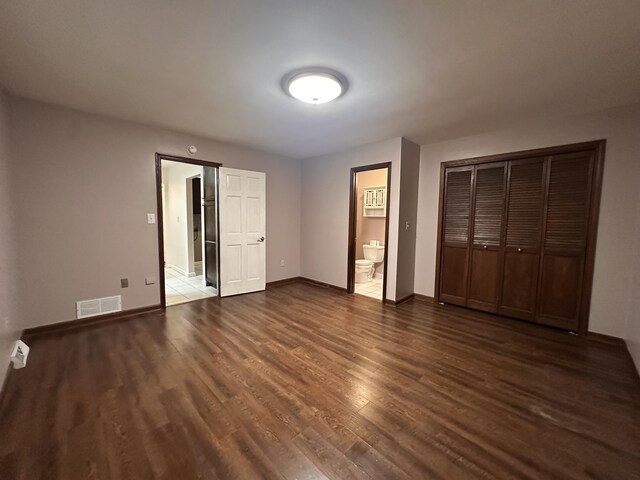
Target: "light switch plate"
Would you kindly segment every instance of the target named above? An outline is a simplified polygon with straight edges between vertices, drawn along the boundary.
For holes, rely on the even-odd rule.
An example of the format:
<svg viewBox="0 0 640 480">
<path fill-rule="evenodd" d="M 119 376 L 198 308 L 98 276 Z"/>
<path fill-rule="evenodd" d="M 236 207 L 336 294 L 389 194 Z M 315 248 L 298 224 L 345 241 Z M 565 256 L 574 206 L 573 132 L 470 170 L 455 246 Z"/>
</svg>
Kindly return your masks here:
<svg viewBox="0 0 640 480">
<path fill-rule="evenodd" d="M 155 276 L 150 276 L 145 278 L 145 285 L 151 285 L 155 284 L 157 280 Z"/>
<path fill-rule="evenodd" d="M 147 216 L 147 220 L 148 224 L 155 224 L 156 220 L 155 219 L 155 214 L 153 213 L 148 213 Z"/>
<path fill-rule="evenodd" d="M 122 278 L 121 281 L 121 288 L 127 288 L 128 286 L 128 279 L 126 278 Z"/>
</svg>

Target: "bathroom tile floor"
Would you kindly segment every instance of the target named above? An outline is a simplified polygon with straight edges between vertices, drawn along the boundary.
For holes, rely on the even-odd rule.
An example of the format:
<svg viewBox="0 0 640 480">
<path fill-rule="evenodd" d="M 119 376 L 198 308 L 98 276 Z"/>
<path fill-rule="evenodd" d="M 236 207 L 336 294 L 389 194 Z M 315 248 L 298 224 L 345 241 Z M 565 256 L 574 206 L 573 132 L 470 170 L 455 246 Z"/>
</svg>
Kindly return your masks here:
<svg viewBox="0 0 640 480">
<path fill-rule="evenodd" d="M 166 305 L 170 306 L 210 297 L 216 296 L 217 292 L 215 288 L 203 285 L 203 277 L 201 272 L 195 272 L 200 274 L 193 277 L 187 277 L 176 271 L 170 268 L 165 268 L 165 285 Z"/>
<path fill-rule="evenodd" d="M 377 299 L 382 301 L 383 278 L 374 278 L 371 282 L 363 283 L 362 284 L 356 283 L 355 286 L 355 293 Z"/>
</svg>

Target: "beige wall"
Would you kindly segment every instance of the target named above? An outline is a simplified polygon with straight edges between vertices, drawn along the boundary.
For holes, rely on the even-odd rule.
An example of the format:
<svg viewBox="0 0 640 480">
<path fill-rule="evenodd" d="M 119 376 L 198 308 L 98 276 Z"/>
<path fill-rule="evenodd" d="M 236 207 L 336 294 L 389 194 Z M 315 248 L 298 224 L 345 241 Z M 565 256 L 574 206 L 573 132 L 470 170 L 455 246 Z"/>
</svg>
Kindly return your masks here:
<svg viewBox="0 0 640 480">
<path fill-rule="evenodd" d="M 375 218 L 364 216 L 364 189 L 368 187 L 386 186 L 387 182 L 387 169 L 379 169 L 377 170 L 365 171 L 357 173 L 357 184 L 358 192 L 356 234 L 356 259 L 364 259 L 363 244 L 369 244 L 371 240 L 378 240 L 382 246 L 385 241 L 385 223 L 386 217 Z M 384 270 L 384 261 L 376 266 L 376 274 L 383 274 Z"/>
<path fill-rule="evenodd" d="M 198 158 L 219 162 L 230 167 L 267 172 L 267 282 L 300 275 L 300 201 L 301 165 L 299 161 L 219 142 L 10 97 L 12 143 L 16 145 L 12 183 L 20 186 L 15 196 L 16 215 L 24 220 L 18 224 L 18 306 L 21 313 L 20 329 L 74 319 L 76 300 L 123 294 L 123 309 L 159 304 L 160 298 L 159 285 L 145 286 L 144 276 L 158 275 L 157 226 L 146 224 L 146 213 L 156 213 L 154 153 L 158 152 L 186 156 L 186 147 L 192 143 L 198 146 Z M 129 277 L 129 288 L 120 290 L 119 281 L 123 277 Z M 286 267 L 280 267 L 280 259 L 285 259 Z"/>
<path fill-rule="evenodd" d="M 188 194 L 191 195 L 191 190 L 187 191 L 187 179 L 198 175 L 202 175 L 203 167 L 195 165 L 166 161 L 162 161 L 162 172 L 164 191 L 164 219 L 163 223 L 164 231 L 164 253 L 166 265 L 178 268 L 185 275 L 193 273 L 193 262 L 189 260 L 193 252 L 194 245 L 193 238 L 193 231 L 188 228 L 193 223 L 188 219 L 192 212 L 187 201 Z"/>
<path fill-rule="evenodd" d="M 398 246 L 396 286 L 396 299 L 402 299 L 414 293 L 416 240 L 416 230 L 418 203 L 420 158 L 420 147 L 404 138 L 402 140 L 399 218 L 398 229 Z"/>
<path fill-rule="evenodd" d="M 22 328 L 20 322 L 17 300 L 17 286 L 16 277 L 18 270 L 15 253 L 17 244 L 15 233 L 16 222 L 15 205 L 12 196 L 13 187 L 11 165 L 12 150 L 10 146 L 9 131 L 9 112 L 7 96 L 0 89 L 0 389 L 2 385 L 9 362 L 9 354 L 14 342 L 19 338 Z"/>
<path fill-rule="evenodd" d="M 399 199 L 401 138 L 396 138 L 364 146 L 337 153 L 303 161 L 302 190 L 302 275 L 309 278 L 345 288 L 347 283 L 348 219 L 350 168 L 386 162 L 392 162 L 391 177 L 389 232 L 389 240 L 385 250 L 388 255 L 387 263 L 387 298 L 395 299 L 395 282 L 397 243 L 397 227 Z"/>
<path fill-rule="evenodd" d="M 637 282 L 638 261 L 634 270 L 633 258 L 638 249 L 638 236 L 640 221 L 638 217 L 638 194 L 640 179 L 640 105 L 615 109 L 594 114 L 515 129 L 484 134 L 421 147 L 420 187 L 419 196 L 415 292 L 433 296 L 434 290 L 440 162 L 450 160 L 607 138 L 607 143 L 591 309 L 590 330 L 623 338 L 629 338 L 628 332 L 633 332 L 637 359 L 640 339 L 638 323 L 638 285 L 633 286 L 634 276 Z"/>
<path fill-rule="evenodd" d="M 631 289 L 631 304 L 629 308 L 625 337 L 629 350 L 634 360 L 639 373 L 640 371 L 640 187 L 637 187 L 636 225 L 634 237 L 635 239 L 635 246 L 634 250 L 635 256 L 633 263 L 633 277 Z M 640 173 L 636 184 L 640 185 Z M 638 134 L 640 137 L 640 125 L 638 128 Z M 640 163 L 640 157 L 637 161 Z M 638 167 L 640 171 L 640 164 Z"/>
<path fill-rule="evenodd" d="M 386 162 L 391 162 L 391 187 L 388 193 L 389 207 L 389 239 L 384 251 L 387 256 L 387 275 L 386 298 L 395 301 L 398 293 L 409 294 L 413 293 L 415 237 L 413 227 L 416 223 L 419 161 L 419 147 L 401 138 L 396 138 L 385 141 L 366 145 L 343 152 L 303 161 L 302 216 L 302 276 L 346 288 L 348 237 L 348 217 L 350 168 Z M 405 167 L 406 171 L 404 178 L 404 194 L 401 198 L 402 171 Z M 405 232 L 404 227 L 406 221 L 410 222 L 410 230 Z"/>
</svg>

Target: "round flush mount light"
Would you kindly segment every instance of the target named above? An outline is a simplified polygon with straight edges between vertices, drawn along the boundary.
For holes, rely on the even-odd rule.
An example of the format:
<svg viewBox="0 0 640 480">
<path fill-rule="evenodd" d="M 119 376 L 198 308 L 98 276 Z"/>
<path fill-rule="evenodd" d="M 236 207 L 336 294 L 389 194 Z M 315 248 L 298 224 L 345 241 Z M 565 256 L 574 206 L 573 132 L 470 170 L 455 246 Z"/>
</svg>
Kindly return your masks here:
<svg viewBox="0 0 640 480">
<path fill-rule="evenodd" d="M 321 104 L 329 102 L 341 96 L 346 90 L 347 83 L 345 77 L 337 72 L 322 68 L 316 68 L 293 72 L 285 77 L 283 84 L 286 93 L 303 102 L 311 104 Z"/>
</svg>

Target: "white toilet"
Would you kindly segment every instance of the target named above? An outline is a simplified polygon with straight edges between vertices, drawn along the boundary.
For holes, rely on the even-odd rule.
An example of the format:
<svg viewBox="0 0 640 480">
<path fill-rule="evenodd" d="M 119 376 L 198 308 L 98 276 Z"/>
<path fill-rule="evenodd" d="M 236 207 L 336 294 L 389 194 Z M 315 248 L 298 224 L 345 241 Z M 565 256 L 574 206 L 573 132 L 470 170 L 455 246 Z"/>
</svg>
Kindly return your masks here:
<svg viewBox="0 0 640 480">
<path fill-rule="evenodd" d="M 375 270 L 375 264 L 384 261 L 384 246 L 363 245 L 363 251 L 365 259 L 355 261 L 355 283 L 366 283 L 372 281 Z"/>
</svg>

